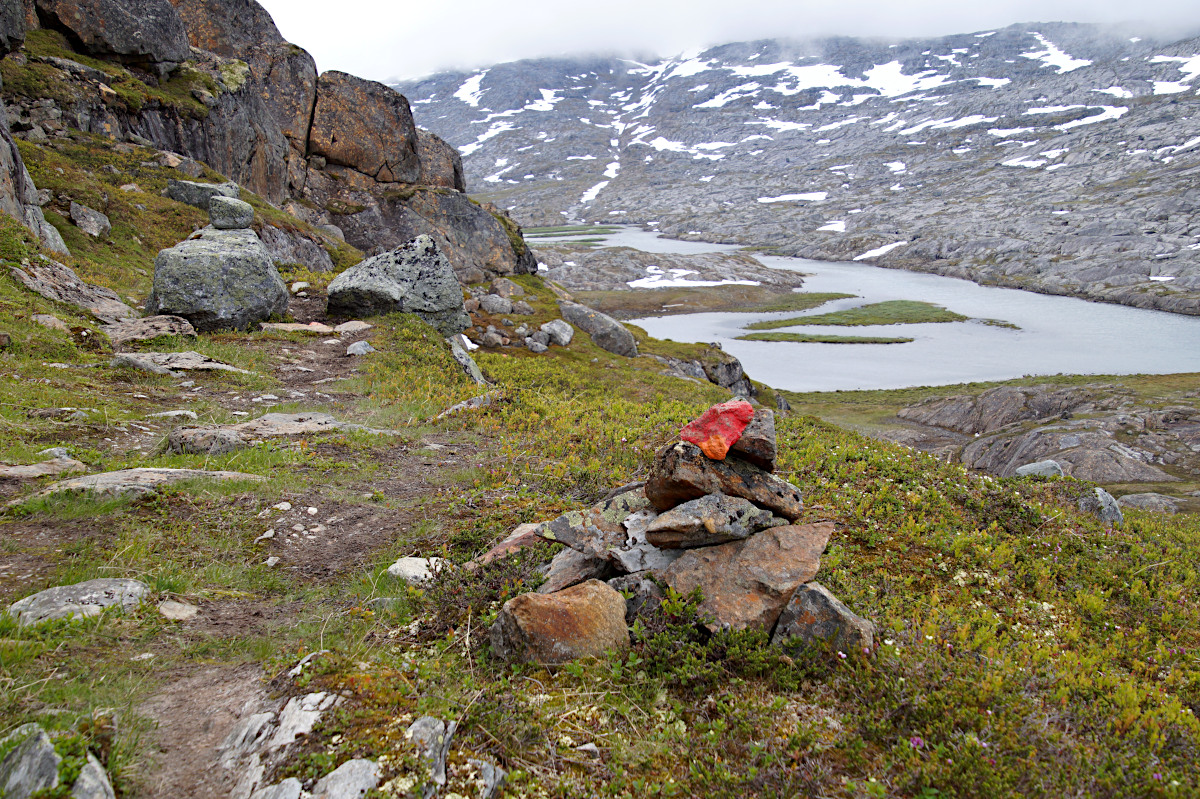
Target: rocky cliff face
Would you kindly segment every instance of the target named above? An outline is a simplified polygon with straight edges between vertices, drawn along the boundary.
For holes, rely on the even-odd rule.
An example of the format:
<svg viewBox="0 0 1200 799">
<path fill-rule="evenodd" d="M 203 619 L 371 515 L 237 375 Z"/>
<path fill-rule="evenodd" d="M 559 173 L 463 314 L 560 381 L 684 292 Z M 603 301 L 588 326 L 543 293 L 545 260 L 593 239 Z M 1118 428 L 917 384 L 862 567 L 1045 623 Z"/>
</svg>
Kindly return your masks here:
<svg viewBox="0 0 1200 799">
<path fill-rule="evenodd" d="M 25 6 L 10 0 L 15 20 L 33 25 L 28 43 L 6 61 L 5 97 L 13 107 L 16 134 L 37 141 L 49 136 L 67 136 L 70 128 L 158 146 L 203 162 L 311 224 L 338 226 L 350 243 L 367 252 L 390 248 L 422 232 L 435 237 L 463 280 L 531 271 L 535 267 L 514 224 L 496 209 L 483 208 L 466 197 L 459 155 L 441 139 L 416 127 L 406 98 L 384 85 L 335 71 L 319 75 L 310 54 L 284 40 L 267 12 L 253 0 L 24 0 Z M 429 193 L 437 194 L 435 213 L 427 213 Z"/>
<path fill-rule="evenodd" d="M 1200 192 L 1195 185 L 1200 169 L 1200 40 L 1162 41 L 1143 33 L 1069 24 L 1044 24 L 915 41 L 824 40 L 747 42 L 644 63 L 618 59 L 537 60 L 500 65 L 474 73 L 443 74 L 399 86 L 429 126 L 463 152 L 467 176 L 529 224 L 559 224 L 568 219 L 647 224 L 675 237 L 772 246 L 785 254 L 829 260 L 855 260 L 1185 313 L 1200 313 Z"/>
</svg>

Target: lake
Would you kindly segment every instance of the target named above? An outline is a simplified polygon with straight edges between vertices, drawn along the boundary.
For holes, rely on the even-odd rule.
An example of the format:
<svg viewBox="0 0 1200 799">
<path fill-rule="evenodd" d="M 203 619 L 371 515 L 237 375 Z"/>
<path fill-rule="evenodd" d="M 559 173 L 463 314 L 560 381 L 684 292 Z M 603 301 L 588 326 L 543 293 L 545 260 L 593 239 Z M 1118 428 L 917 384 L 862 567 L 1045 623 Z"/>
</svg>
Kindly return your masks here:
<svg viewBox="0 0 1200 799">
<path fill-rule="evenodd" d="M 742 362 L 749 376 L 774 387 L 794 391 L 877 389 L 1013 379 L 1028 375 L 1083 374 L 1161 374 L 1200 371 L 1200 318 L 980 285 L 965 280 L 850 263 L 834 263 L 756 255 L 766 266 L 805 273 L 804 291 L 853 293 L 860 299 L 835 301 L 807 312 L 780 314 L 706 313 L 632 320 L 656 338 L 690 342 L 716 342 Z M 883 335 L 913 337 L 914 342 L 901 344 L 832 344 L 736 341 L 747 323 L 765 319 L 818 314 L 869 303 L 900 299 L 931 302 L 975 319 L 997 319 L 1018 326 L 1018 330 L 977 322 L 852 327 L 812 326 L 782 329 L 798 332 L 869 336 Z M 738 250 L 737 246 L 672 240 L 635 228 L 625 228 L 604 238 L 608 246 L 630 246 L 646 252 L 689 253 Z"/>
</svg>

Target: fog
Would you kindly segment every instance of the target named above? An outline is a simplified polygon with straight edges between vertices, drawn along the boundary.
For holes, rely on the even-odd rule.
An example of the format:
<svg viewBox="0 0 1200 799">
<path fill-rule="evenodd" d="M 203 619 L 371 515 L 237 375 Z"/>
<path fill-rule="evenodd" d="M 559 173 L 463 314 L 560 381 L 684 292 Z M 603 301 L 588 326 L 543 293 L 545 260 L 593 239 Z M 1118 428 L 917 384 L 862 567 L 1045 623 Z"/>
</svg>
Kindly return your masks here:
<svg viewBox="0 0 1200 799">
<path fill-rule="evenodd" d="M 462 69 L 527 58 L 594 53 L 645 52 L 665 55 L 721 43 L 759 38 L 840 35 L 898 37 L 932 36 L 983 31 L 1021 22 L 1048 21 L 1135 23 L 1149 33 L 1177 38 L 1200 32 L 1200 4 L 1194 0 L 1149 0 L 1134 5 L 1122 0 L 996 0 L 985 4 L 946 0 L 903 2 L 872 0 L 748 0 L 742 3 L 708 0 L 619 0 L 582 6 L 548 0 L 458 0 L 453 3 L 399 3 L 376 0 L 342 0 L 333 14 L 327 0 L 259 0 L 274 17 L 284 37 L 312 52 L 320 70 L 336 69 L 378 80 L 412 78 L 447 69 Z"/>
</svg>

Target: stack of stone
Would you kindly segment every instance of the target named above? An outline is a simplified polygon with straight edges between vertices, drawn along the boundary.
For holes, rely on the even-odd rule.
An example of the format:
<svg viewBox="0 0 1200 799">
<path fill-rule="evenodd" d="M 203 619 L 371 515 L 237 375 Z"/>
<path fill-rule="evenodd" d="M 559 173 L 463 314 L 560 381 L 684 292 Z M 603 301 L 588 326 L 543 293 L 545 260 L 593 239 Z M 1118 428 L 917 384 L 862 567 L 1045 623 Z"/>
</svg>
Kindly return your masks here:
<svg viewBox="0 0 1200 799">
<path fill-rule="evenodd" d="M 567 545 L 551 562 L 547 582 L 534 594 L 519 596 L 506 603 L 491 632 L 494 651 L 503 658 L 553 663 L 628 647 L 628 623 L 661 600 L 663 585 L 685 595 L 699 587 L 704 597 L 699 609 L 710 630 L 759 628 L 770 632 L 774 643 L 823 641 L 839 651 L 860 653 L 873 647 L 873 628 L 815 582 L 820 557 L 835 527 L 831 522 L 796 523 L 804 510 L 800 490 L 774 473 L 777 450 L 773 412 L 738 399 L 714 406 L 682 430 L 681 439 L 658 451 L 647 482 L 626 487 L 589 510 L 573 511 L 537 526 L 524 526 L 480 560 L 485 561 L 537 538 Z"/>
</svg>

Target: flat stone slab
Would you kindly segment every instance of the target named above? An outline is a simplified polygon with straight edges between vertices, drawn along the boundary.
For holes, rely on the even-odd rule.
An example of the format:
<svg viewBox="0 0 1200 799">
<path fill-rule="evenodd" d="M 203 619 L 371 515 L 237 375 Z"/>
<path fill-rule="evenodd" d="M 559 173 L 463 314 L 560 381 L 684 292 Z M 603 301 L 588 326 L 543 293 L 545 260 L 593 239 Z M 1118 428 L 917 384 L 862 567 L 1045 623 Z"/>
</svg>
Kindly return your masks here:
<svg viewBox="0 0 1200 799">
<path fill-rule="evenodd" d="M 229 365 L 192 351 L 174 353 L 144 352 L 122 354 L 119 358 L 120 364 L 153 372 L 160 370 L 175 371 L 225 371 L 242 374 L 252 374 L 251 372 Z"/>
<path fill-rule="evenodd" d="M 133 308 L 124 303 L 114 291 L 84 282 L 72 269 L 60 263 L 48 259 L 39 263 L 31 263 L 22 268 L 11 267 L 10 274 L 20 283 L 28 289 L 48 299 L 82 309 L 103 322 L 112 323 L 121 320 L 137 318 L 138 314 Z"/>
<path fill-rule="evenodd" d="M 136 341 L 147 341 L 164 336 L 181 336 L 196 337 L 196 330 L 185 318 L 171 315 L 159 315 L 133 320 L 121 321 L 103 326 L 101 330 L 107 335 L 114 348 Z"/>
<path fill-rule="evenodd" d="M 29 596 L 10 605 L 8 612 L 23 626 L 74 616 L 87 617 L 98 615 L 108 607 L 119 605 L 128 610 L 133 609 L 150 590 L 149 586 L 137 580 L 125 579 L 101 578 L 72 585 L 54 587 Z"/>
<path fill-rule="evenodd" d="M 7 503 L 6 508 L 16 507 L 33 499 L 64 493 L 85 493 L 110 496 L 140 496 L 153 493 L 163 486 L 182 481 L 197 479 L 262 481 L 262 477 L 241 472 L 159 468 L 135 468 L 73 478 L 54 483 L 34 495 Z"/>
<path fill-rule="evenodd" d="M 249 445 L 255 439 L 344 431 L 349 432 L 364 432 L 379 435 L 399 435 L 398 431 L 379 429 L 339 421 L 331 415 L 318 412 L 270 413 L 256 419 L 234 425 L 198 426 L 183 426 L 175 428 L 168 436 L 168 450 L 179 453 L 216 455 L 235 451 Z"/>
<path fill-rule="evenodd" d="M 311 322 L 306 324 L 296 323 L 276 323 L 264 322 L 259 324 L 263 331 L 289 332 L 296 332 L 307 333 L 315 335 L 329 335 L 335 333 L 335 328 L 318 322 Z"/>
<path fill-rule="evenodd" d="M 22 480 L 30 480 L 43 477 L 88 470 L 85 464 L 69 457 L 57 457 L 40 463 L 28 465 L 0 465 L 0 479 Z"/>
</svg>

